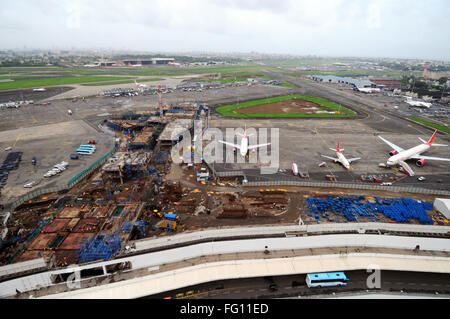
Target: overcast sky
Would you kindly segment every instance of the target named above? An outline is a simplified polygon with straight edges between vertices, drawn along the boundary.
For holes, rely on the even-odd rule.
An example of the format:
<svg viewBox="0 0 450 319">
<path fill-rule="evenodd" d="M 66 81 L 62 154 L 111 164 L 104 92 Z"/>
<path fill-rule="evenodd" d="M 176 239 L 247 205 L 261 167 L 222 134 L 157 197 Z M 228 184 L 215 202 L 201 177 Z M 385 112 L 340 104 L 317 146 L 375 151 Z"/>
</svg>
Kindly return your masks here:
<svg viewBox="0 0 450 319">
<path fill-rule="evenodd" d="M 38 0 L 0 0 L 0 49 L 25 48 L 103 48 L 157 51 L 261 52 L 306 55 L 392 57 L 397 57 L 450 60 L 449 0 L 239 0 Z"/>
</svg>

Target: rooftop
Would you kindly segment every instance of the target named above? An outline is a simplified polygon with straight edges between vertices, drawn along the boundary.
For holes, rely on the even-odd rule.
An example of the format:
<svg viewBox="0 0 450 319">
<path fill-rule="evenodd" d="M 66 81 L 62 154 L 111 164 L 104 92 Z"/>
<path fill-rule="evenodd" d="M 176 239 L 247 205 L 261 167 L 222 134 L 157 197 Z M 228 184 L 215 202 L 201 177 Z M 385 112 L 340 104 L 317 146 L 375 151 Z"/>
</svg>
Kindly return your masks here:
<svg viewBox="0 0 450 319">
<path fill-rule="evenodd" d="M 159 137 L 159 140 L 168 141 L 168 140 L 173 141 L 179 139 L 177 138 L 192 127 L 192 120 L 190 119 L 178 119 L 168 123 L 164 129 Z"/>
</svg>

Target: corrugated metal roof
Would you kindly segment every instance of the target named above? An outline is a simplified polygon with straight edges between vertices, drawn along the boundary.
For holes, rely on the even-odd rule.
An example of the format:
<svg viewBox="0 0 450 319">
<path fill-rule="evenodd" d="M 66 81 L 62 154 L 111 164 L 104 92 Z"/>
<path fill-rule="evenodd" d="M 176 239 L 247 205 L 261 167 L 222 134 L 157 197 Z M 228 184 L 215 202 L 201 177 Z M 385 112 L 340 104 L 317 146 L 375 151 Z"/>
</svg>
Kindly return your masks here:
<svg viewBox="0 0 450 319">
<path fill-rule="evenodd" d="M 354 84 L 357 86 L 371 86 L 371 82 L 367 81 L 354 79 L 345 77 L 341 77 L 337 76 L 329 75 L 324 76 L 320 75 L 313 75 L 313 77 L 321 79 L 324 81 L 326 81 L 330 80 L 347 82 L 353 84 Z"/>
</svg>

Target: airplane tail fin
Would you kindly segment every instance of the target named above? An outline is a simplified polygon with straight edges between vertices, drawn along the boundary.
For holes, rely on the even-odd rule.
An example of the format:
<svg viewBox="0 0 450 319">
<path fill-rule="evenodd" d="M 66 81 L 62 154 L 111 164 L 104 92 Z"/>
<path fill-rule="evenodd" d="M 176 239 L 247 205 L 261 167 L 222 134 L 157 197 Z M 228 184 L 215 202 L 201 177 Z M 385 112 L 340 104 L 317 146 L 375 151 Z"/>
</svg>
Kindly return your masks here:
<svg viewBox="0 0 450 319">
<path fill-rule="evenodd" d="M 337 147 L 337 149 L 330 148 L 330 150 L 334 151 L 335 152 L 341 152 L 345 150 L 343 149 L 341 149 L 340 146 L 340 142 L 338 142 Z"/>
<path fill-rule="evenodd" d="M 434 140 L 436 136 L 437 130 L 435 132 L 428 142 L 427 142 L 421 138 L 419 136 L 419 140 L 420 140 L 425 144 L 432 146 L 434 146 L 439 147 L 437 146 L 445 147 L 449 145 L 441 144 L 434 143 Z"/>
<path fill-rule="evenodd" d="M 432 144 L 433 146 L 433 143 L 437 134 L 438 130 L 435 130 L 434 134 L 432 136 L 428 142 L 426 143 L 431 146 Z"/>
</svg>

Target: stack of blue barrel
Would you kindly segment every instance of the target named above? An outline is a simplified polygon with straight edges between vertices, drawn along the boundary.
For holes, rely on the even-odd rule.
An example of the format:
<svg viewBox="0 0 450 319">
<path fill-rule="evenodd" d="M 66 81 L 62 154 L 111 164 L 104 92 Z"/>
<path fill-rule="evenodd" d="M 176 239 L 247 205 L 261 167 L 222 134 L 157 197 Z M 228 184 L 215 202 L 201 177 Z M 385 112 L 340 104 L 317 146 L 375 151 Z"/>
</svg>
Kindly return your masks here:
<svg viewBox="0 0 450 319">
<path fill-rule="evenodd" d="M 364 203 L 365 196 L 355 197 L 338 197 L 334 198 L 329 194 L 328 199 L 308 198 L 307 205 L 308 216 L 315 218 L 317 222 L 320 222 L 320 215 L 324 217 L 328 216 L 327 212 L 331 211 L 335 215 L 344 217 L 349 221 L 356 221 L 358 216 L 367 218 L 371 221 L 379 221 L 379 213 L 384 214 L 386 218 L 402 223 L 407 223 L 412 220 L 416 220 L 422 224 L 433 224 L 433 220 L 429 218 L 426 211 L 434 209 L 431 203 L 416 201 L 412 199 L 403 198 L 392 200 L 381 200 L 375 196 L 375 203 Z"/>
</svg>

